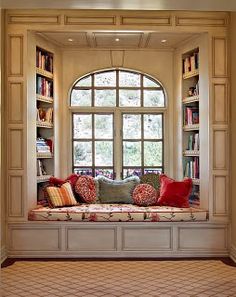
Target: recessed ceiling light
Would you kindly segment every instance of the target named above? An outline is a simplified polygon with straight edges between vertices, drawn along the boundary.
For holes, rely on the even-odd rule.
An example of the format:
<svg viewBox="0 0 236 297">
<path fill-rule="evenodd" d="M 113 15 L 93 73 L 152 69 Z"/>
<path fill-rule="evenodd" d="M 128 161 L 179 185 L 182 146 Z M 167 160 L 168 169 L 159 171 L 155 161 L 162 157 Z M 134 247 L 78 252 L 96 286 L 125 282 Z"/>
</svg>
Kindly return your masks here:
<svg viewBox="0 0 236 297">
<path fill-rule="evenodd" d="M 116 38 L 115 41 L 118 42 L 121 40 L 118 38 Z"/>
<path fill-rule="evenodd" d="M 70 42 L 73 42 L 73 39 L 72 38 L 68 38 L 69 43 Z"/>
<path fill-rule="evenodd" d="M 161 42 L 164 43 L 168 41 L 166 39 L 162 39 Z"/>
</svg>

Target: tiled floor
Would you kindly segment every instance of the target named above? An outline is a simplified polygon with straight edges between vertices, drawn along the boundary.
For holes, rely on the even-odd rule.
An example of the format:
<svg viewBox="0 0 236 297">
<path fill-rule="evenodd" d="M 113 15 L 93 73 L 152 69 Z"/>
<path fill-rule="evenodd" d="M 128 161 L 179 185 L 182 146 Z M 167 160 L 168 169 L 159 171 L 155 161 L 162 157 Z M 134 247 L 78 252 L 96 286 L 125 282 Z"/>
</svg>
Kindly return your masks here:
<svg viewBox="0 0 236 297">
<path fill-rule="evenodd" d="M 2 296 L 13 297 L 23 296 L 28 297 L 49 297 L 66 296 L 71 297 L 75 296 L 108 297 L 129 297 L 139 296 L 146 297 L 161 296 L 166 297 L 173 296 L 184 297 L 190 296 L 203 297 L 212 296 L 217 297 L 236 296 L 236 268 L 225 264 L 220 260 L 193 260 L 161 261 L 70 261 L 17 261 L 12 265 L 2 269 Z"/>
</svg>

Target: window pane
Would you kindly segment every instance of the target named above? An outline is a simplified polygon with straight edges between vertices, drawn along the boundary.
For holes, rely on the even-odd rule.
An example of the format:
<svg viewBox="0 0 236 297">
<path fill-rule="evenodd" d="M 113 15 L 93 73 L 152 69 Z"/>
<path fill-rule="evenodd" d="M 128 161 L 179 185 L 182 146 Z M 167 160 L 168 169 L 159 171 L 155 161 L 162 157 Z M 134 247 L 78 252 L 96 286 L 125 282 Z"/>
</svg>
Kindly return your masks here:
<svg viewBox="0 0 236 297">
<path fill-rule="evenodd" d="M 81 175 L 88 175 L 92 176 L 93 174 L 92 169 L 90 168 L 74 168 L 74 173 Z"/>
<path fill-rule="evenodd" d="M 112 166 L 113 164 L 113 142 L 111 141 L 96 141 L 95 144 L 95 165 L 98 166 Z"/>
<path fill-rule="evenodd" d="M 161 174 L 162 172 L 162 168 L 145 168 L 144 170 L 144 174 L 151 173 L 152 173 L 159 174 L 157 173 Z"/>
<path fill-rule="evenodd" d="M 100 169 L 96 168 L 95 171 L 95 176 L 102 175 L 107 177 L 111 179 L 112 179 L 114 178 L 113 169 Z"/>
<path fill-rule="evenodd" d="M 116 106 L 116 90 L 95 90 L 95 106 Z"/>
<path fill-rule="evenodd" d="M 162 142 L 151 142 L 147 141 L 149 142 L 144 142 L 144 165 L 147 166 L 162 166 Z"/>
<path fill-rule="evenodd" d="M 74 144 L 74 166 L 91 166 L 92 164 L 92 142 L 83 142 L 75 141 Z"/>
<path fill-rule="evenodd" d="M 141 143 L 140 141 L 136 142 L 132 142 L 124 141 L 123 144 L 123 165 L 126 166 L 140 166 L 141 164 Z"/>
<path fill-rule="evenodd" d="M 88 138 L 92 138 L 92 115 L 84 114 L 74 114 L 73 117 L 73 138 L 81 139 Z"/>
<path fill-rule="evenodd" d="M 128 72 L 124 72 L 122 71 L 120 72 L 119 73 L 119 86 L 122 87 L 140 87 L 140 75 L 138 74 Z"/>
<path fill-rule="evenodd" d="M 91 90 L 89 89 L 87 90 L 72 90 L 71 97 L 71 105 L 74 106 L 91 106 Z"/>
<path fill-rule="evenodd" d="M 116 86 L 116 72 L 114 71 L 110 72 L 106 72 L 95 74 L 95 86 Z"/>
<path fill-rule="evenodd" d="M 92 82 L 91 78 L 91 74 L 90 76 L 88 76 L 78 81 L 75 86 L 78 87 L 76 86 L 80 87 L 82 86 L 91 87 Z"/>
<path fill-rule="evenodd" d="M 101 138 L 112 139 L 113 137 L 113 115 L 100 115 L 96 114 L 95 117 L 95 138 Z"/>
<path fill-rule="evenodd" d="M 125 114 L 123 116 L 123 138 L 126 139 L 140 139 L 141 137 L 141 115 Z"/>
<path fill-rule="evenodd" d="M 160 85 L 154 81 L 144 76 L 143 79 L 143 83 L 144 87 L 160 87 Z"/>
<path fill-rule="evenodd" d="M 119 105 L 122 106 L 140 106 L 140 90 L 119 90 Z"/>
<path fill-rule="evenodd" d="M 147 107 L 151 107 L 153 106 L 158 107 L 164 107 L 164 94 L 162 90 L 144 90 L 144 106 Z"/>
<path fill-rule="evenodd" d="M 131 176 L 140 176 L 142 175 L 142 171 L 141 168 L 134 168 L 136 169 L 132 168 L 128 168 L 130 169 L 124 169 L 123 172 L 123 178 L 125 178 Z"/>
<path fill-rule="evenodd" d="M 146 114 L 144 116 L 144 138 L 147 139 L 161 139 L 162 137 L 162 115 Z"/>
</svg>

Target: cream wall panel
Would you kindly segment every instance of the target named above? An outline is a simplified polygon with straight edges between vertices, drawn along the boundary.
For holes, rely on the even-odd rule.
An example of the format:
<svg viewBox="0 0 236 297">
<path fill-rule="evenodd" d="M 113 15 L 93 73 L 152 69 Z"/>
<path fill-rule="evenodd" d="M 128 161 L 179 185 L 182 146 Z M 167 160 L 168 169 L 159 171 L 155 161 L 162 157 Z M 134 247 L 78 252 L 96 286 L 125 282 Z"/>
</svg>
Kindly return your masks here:
<svg viewBox="0 0 236 297">
<path fill-rule="evenodd" d="M 23 169 L 23 130 L 21 129 L 9 129 L 8 137 L 9 141 L 8 160 L 8 169 L 13 170 L 13 169 L 17 169 L 19 170 Z"/>
<path fill-rule="evenodd" d="M 228 147 L 227 143 L 228 139 L 228 134 L 227 130 L 223 129 L 219 130 L 221 129 L 216 130 L 216 128 L 213 132 L 213 169 L 216 170 L 227 170 L 228 168 L 227 160 L 228 152 Z"/>
<path fill-rule="evenodd" d="M 111 54 L 111 63 L 112 67 L 123 67 L 124 63 L 124 56 L 125 52 L 123 51 L 112 51 L 110 52 Z"/>
<path fill-rule="evenodd" d="M 150 228 L 141 227 L 139 228 L 125 227 L 123 228 L 122 239 L 122 250 L 140 250 L 138 251 L 145 250 L 171 250 L 172 248 L 172 228 L 154 228 L 148 227 Z"/>
<path fill-rule="evenodd" d="M 41 14 L 29 15 L 26 14 L 22 15 L 18 15 L 10 14 L 12 15 L 8 15 L 8 23 L 11 24 L 49 24 L 47 25 L 54 24 L 60 24 L 60 15 L 39 15 Z"/>
<path fill-rule="evenodd" d="M 222 227 L 202 228 L 200 226 L 196 228 L 180 227 L 179 230 L 179 235 L 178 250 L 189 250 L 193 249 L 199 251 L 209 249 L 213 251 L 216 250 L 223 250 L 227 248 L 227 232 L 226 228 Z"/>
<path fill-rule="evenodd" d="M 116 250 L 116 228 L 111 227 L 99 228 L 90 228 L 82 227 L 78 229 L 74 228 L 68 228 L 67 231 L 67 250 L 72 251 L 107 251 L 111 251 Z"/>
<path fill-rule="evenodd" d="M 61 238 L 59 229 L 55 227 L 39 228 L 29 227 L 22 230 L 16 227 L 12 227 L 9 231 L 9 241 L 10 249 L 13 251 L 56 251 L 60 250 L 60 238 Z"/>
<path fill-rule="evenodd" d="M 15 35 L 11 34 L 13 35 L 8 35 L 8 51 L 9 49 L 8 58 L 8 75 L 11 76 L 23 76 L 23 35 Z"/>
<path fill-rule="evenodd" d="M 24 179 L 22 175 L 14 174 L 10 174 L 8 178 L 8 215 L 11 217 L 22 217 L 24 214 L 24 202 L 23 187 L 24 187 L 23 183 Z"/>
<path fill-rule="evenodd" d="M 213 86 L 213 124 L 227 124 L 228 122 L 228 88 L 226 84 L 214 83 Z"/>
<path fill-rule="evenodd" d="M 212 41 L 213 57 L 213 77 L 223 77 L 227 76 L 227 41 L 226 37 L 213 37 Z"/>
<path fill-rule="evenodd" d="M 9 82 L 8 89 L 8 95 L 9 93 L 8 100 L 8 120 L 9 124 L 22 124 L 23 122 L 23 83 L 21 82 Z"/>
<path fill-rule="evenodd" d="M 216 216 L 223 216 L 228 214 L 228 195 L 229 187 L 228 178 L 227 176 L 219 175 L 214 175 L 213 178 L 213 215 Z"/>
</svg>

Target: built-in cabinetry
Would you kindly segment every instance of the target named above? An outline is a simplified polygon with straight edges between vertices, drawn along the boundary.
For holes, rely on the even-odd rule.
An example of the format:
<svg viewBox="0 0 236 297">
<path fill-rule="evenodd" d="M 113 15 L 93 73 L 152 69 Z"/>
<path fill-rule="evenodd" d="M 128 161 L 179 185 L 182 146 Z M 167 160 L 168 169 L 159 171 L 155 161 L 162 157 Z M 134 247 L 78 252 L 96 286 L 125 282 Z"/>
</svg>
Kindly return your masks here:
<svg viewBox="0 0 236 297">
<path fill-rule="evenodd" d="M 200 207 L 200 176 L 199 172 L 200 162 L 199 163 L 200 155 L 200 132 L 199 125 L 200 121 L 199 106 L 200 99 L 199 94 L 199 49 L 197 48 L 193 50 L 182 55 L 183 68 L 182 85 L 182 103 L 183 125 L 183 176 L 192 178 L 193 182 L 193 188 L 192 193 L 190 197 L 190 204 L 194 207 Z"/>
<path fill-rule="evenodd" d="M 54 78 L 53 71 L 53 54 L 46 50 L 36 46 L 36 94 L 37 108 L 36 121 L 37 137 L 36 141 L 37 171 L 37 182 L 38 202 L 43 199 L 43 189 L 45 185 L 49 180 L 50 176 L 54 175 L 54 146 L 53 111 L 54 96 L 53 79 Z"/>
</svg>

